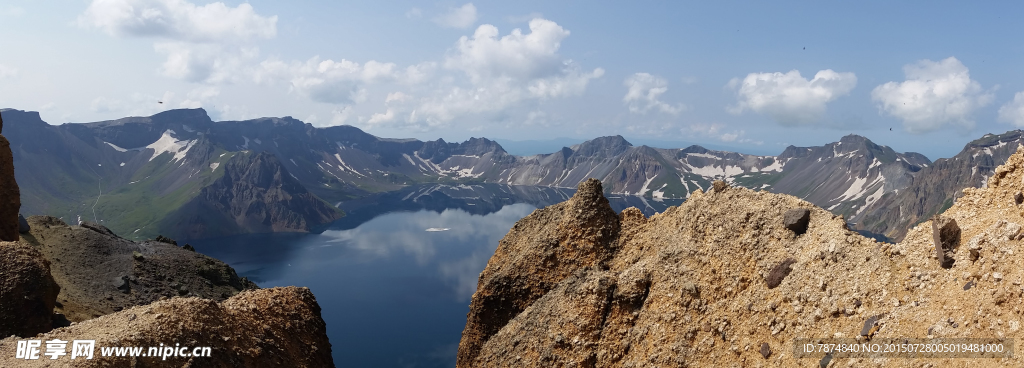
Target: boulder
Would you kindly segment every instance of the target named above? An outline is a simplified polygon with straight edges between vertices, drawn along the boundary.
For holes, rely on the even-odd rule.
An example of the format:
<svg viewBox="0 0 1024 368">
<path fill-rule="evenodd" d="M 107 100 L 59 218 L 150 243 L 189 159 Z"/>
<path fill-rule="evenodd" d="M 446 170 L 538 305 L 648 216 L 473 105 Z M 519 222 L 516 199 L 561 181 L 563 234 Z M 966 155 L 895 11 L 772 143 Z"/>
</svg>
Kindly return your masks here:
<svg viewBox="0 0 1024 368">
<path fill-rule="evenodd" d="M 284 287 L 244 292 L 220 303 L 207 299 L 177 297 L 127 309 L 33 337 L 45 341 L 56 339 L 71 341 L 78 339 L 95 339 L 94 357 L 90 360 L 82 359 L 71 360 L 69 356 L 61 357 L 56 363 L 68 367 L 127 367 L 131 366 L 164 367 L 334 367 L 332 348 L 326 334 L 326 325 L 321 316 L 321 308 L 308 288 Z M 211 347 L 209 357 L 156 356 L 129 359 L 101 357 L 99 346 L 132 346 L 153 347 L 162 344 L 187 346 L 190 353 L 194 347 Z M 0 351 L 11 353 L 0 354 L 0 367 L 46 367 L 55 363 L 46 357 L 36 360 L 14 359 L 19 338 L 0 339 Z"/>
<path fill-rule="evenodd" d="M 932 219 L 932 235 L 933 243 L 940 266 L 947 269 L 952 267 L 954 262 L 954 253 L 960 242 L 961 229 L 957 224 L 956 220 L 950 217 L 937 216 Z"/>
<path fill-rule="evenodd" d="M 30 246 L 15 242 L 0 242 L 0 304 L 0 336 L 15 335 L 25 337 L 48 331 L 52 328 L 52 313 L 60 288 L 55 282 L 50 273 L 50 265 L 37 250 Z"/>
<path fill-rule="evenodd" d="M 798 236 L 805 233 L 809 224 L 810 212 L 807 208 L 794 208 L 785 212 L 783 219 L 783 225 L 787 228 L 792 231 Z"/>
</svg>

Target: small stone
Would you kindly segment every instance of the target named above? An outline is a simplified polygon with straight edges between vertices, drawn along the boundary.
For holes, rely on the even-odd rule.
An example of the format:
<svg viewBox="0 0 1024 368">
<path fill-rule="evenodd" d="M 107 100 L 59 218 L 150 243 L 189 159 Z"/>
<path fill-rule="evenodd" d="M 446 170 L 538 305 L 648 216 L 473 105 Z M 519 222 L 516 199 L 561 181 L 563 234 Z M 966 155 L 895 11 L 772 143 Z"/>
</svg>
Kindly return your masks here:
<svg viewBox="0 0 1024 368">
<path fill-rule="evenodd" d="M 810 215 L 810 210 L 805 208 L 795 208 L 787 211 L 783 217 L 783 223 L 786 228 L 794 232 L 798 236 L 804 234 L 808 228 Z"/>
<path fill-rule="evenodd" d="M 128 282 L 128 276 L 121 276 L 119 277 L 115 277 L 112 281 L 112 285 L 123 293 L 130 293 L 130 286 Z"/>
<path fill-rule="evenodd" d="M 141 253 L 137 251 L 133 251 L 133 257 L 136 261 L 140 261 L 144 260 L 144 257 Z"/>
<path fill-rule="evenodd" d="M 729 188 L 729 184 L 724 181 L 720 180 L 715 180 L 712 184 L 713 189 L 715 193 L 721 193 L 728 189 Z"/>
<path fill-rule="evenodd" d="M 788 258 L 777 265 L 771 270 L 765 280 L 769 289 L 772 289 L 780 285 L 784 278 L 788 276 L 792 270 L 791 265 L 797 262 L 792 258 Z"/>
<path fill-rule="evenodd" d="M 994 272 L 992 275 L 993 279 L 998 282 L 1002 280 L 1003 276 L 1000 272 Z"/>
<path fill-rule="evenodd" d="M 1015 193 L 1014 198 L 1015 204 L 1019 205 L 1023 203 L 1024 203 L 1024 193 L 1023 193 L 1019 191 Z"/>
<path fill-rule="evenodd" d="M 940 266 L 947 269 L 952 267 L 954 262 L 953 253 L 960 243 L 961 230 L 957 224 L 954 218 L 935 215 L 931 222 L 933 243 Z"/>
<path fill-rule="evenodd" d="M 963 290 L 966 291 L 971 289 L 974 285 L 974 281 L 972 280 L 973 281 L 969 281 L 963 286 Z"/>
<path fill-rule="evenodd" d="M 768 343 L 767 344 L 766 342 L 761 344 L 760 351 L 761 355 L 766 359 L 770 357 L 772 352 L 770 347 Z"/>
</svg>

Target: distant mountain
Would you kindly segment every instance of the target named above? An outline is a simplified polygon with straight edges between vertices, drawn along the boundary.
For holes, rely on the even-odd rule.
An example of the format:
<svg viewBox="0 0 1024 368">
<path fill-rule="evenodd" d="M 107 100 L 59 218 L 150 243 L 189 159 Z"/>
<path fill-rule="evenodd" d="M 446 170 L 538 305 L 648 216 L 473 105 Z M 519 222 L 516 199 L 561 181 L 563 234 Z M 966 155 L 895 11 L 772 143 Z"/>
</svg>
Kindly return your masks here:
<svg viewBox="0 0 1024 368">
<path fill-rule="evenodd" d="M 34 112 L 2 110 L 6 132 L 14 152 L 17 181 L 22 187 L 23 213 L 57 215 L 72 223 L 80 218 L 99 221 L 120 234 L 137 239 L 163 234 L 182 239 L 264 231 L 309 231 L 337 219 L 344 202 L 422 184 L 469 184 L 486 183 L 571 188 L 591 177 L 600 179 L 609 195 L 636 196 L 645 200 L 685 199 L 698 189 L 706 191 L 717 178 L 744 187 L 794 195 L 841 215 L 862 231 L 899 237 L 903 228 L 936 211 L 963 187 L 980 185 L 993 168 L 1014 150 L 1021 132 L 986 137 L 971 144 L 957 157 L 932 163 L 923 154 L 898 152 L 854 134 L 818 147 L 787 147 L 779 156 L 764 156 L 714 150 L 695 145 L 685 148 L 665 149 L 634 145 L 620 136 L 600 137 L 545 154 L 514 156 L 495 141 L 477 137 L 459 143 L 376 137 L 351 126 L 317 128 L 290 117 L 213 122 L 203 109 L 170 110 L 150 117 L 133 117 L 95 123 L 48 125 Z M 899 202 L 899 208 L 886 207 Z"/>
<path fill-rule="evenodd" d="M 900 240 L 905 236 L 909 228 L 952 206 L 954 200 L 960 197 L 964 188 L 972 188 L 985 187 L 988 179 L 992 176 L 996 167 L 1004 163 L 1015 152 L 1024 140 L 1024 133 L 1019 129 L 998 135 L 988 134 L 967 144 L 962 151 L 953 157 L 940 159 L 909 178 L 910 183 L 897 190 L 889 192 L 863 209 L 863 215 L 858 218 L 856 228 L 884 235 L 893 240 Z"/>
</svg>

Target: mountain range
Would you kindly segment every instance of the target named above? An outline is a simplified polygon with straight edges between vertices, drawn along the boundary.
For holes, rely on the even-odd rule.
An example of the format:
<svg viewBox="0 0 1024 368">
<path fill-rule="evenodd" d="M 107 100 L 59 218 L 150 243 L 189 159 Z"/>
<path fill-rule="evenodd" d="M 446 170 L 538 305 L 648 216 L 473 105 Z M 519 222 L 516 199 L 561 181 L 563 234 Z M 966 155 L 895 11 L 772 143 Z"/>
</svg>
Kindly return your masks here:
<svg viewBox="0 0 1024 368">
<path fill-rule="evenodd" d="M 697 190 L 708 191 L 713 180 L 723 180 L 733 185 L 794 195 L 845 217 L 853 228 L 880 239 L 901 239 L 907 228 L 948 207 L 963 188 L 982 186 L 998 164 L 1011 155 L 1022 142 L 1021 130 L 985 136 L 968 144 L 959 155 L 933 162 L 916 152 L 900 153 L 855 134 L 818 147 L 787 147 L 779 156 L 764 156 L 706 149 L 697 145 L 673 149 L 635 146 L 620 136 L 600 137 L 547 154 L 515 157 L 494 141 L 476 137 L 460 143 L 380 138 L 351 126 L 318 128 L 290 117 L 214 122 L 203 109 L 170 110 L 148 117 L 129 117 L 110 121 L 49 125 L 35 112 L 0 110 L 14 155 L 17 181 L 22 189 L 22 213 L 54 215 L 72 223 L 83 220 L 96 221 L 129 238 L 142 239 L 162 234 L 183 239 L 215 237 L 248 232 L 313 231 L 343 216 L 341 203 L 421 184 L 473 185 L 487 183 L 572 189 L 590 177 L 601 180 L 608 194 L 640 197 L 645 200 L 684 199 Z"/>
</svg>

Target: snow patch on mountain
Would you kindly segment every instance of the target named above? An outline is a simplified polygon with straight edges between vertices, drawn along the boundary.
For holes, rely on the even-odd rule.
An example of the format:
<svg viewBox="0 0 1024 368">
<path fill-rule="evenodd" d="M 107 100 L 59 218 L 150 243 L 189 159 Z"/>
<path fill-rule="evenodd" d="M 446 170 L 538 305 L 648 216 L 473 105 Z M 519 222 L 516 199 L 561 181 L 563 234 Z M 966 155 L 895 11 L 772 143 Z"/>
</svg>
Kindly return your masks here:
<svg viewBox="0 0 1024 368">
<path fill-rule="evenodd" d="M 148 159 L 150 161 L 164 153 L 169 152 L 175 154 L 171 161 L 176 161 L 184 158 L 189 149 L 195 144 L 196 140 L 179 140 L 173 137 L 172 134 L 177 134 L 172 130 L 166 130 L 157 141 L 145 147 L 154 150 L 153 155 Z"/>
<path fill-rule="evenodd" d="M 110 146 L 114 149 L 119 152 L 126 152 L 129 150 L 120 147 L 111 143 L 103 141 L 105 142 L 102 142 Z"/>
</svg>

